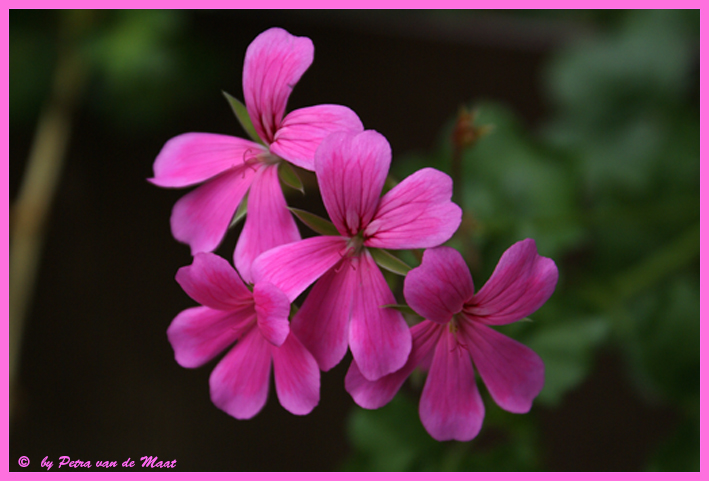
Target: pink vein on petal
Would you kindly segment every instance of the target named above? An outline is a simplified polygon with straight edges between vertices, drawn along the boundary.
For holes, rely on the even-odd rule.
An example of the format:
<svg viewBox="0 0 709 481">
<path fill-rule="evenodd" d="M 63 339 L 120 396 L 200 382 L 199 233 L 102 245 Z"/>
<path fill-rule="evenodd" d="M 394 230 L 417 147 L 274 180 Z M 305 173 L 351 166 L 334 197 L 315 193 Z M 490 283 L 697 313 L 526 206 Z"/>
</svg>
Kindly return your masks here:
<svg viewBox="0 0 709 481">
<path fill-rule="evenodd" d="M 226 310 L 231 310 L 253 305 L 252 294 L 235 271 L 226 260 L 212 253 L 196 253 L 191 265 L 180 268 L 176 276 L 176 280 L 187 294 L 198 303 L 215 309 Z"/>
<path fill-rule="evenodd" d="M 267 398 L 271 365 L 271 355 L 270 344 L 263 338 L 258 329 L 252 328 L 217 365 L 210 376 L 210 392 L 213 403 L 228 414 L 238 419 L 248 419 L 256 415 L 264 406 Z"/>
<path fill-rule="evenodd" d="M 317 236 L 274 248 L 260 255 L 254 262 L 252 269 L 252 276 L 256 282 L 263 281 L 272 283 L 286 294 L 291 302 L 296 298 L 311 284 L 343 258 L 348 240 L 338 236 Z"/>
<path fill-rule="evenodd" d="M 404 281 L 404 296 L 411 308 L 427 319 L 440 323 L 448 323 L 453 316 L 461 311 L 465 303 L 470 300 L 474 293 L 473 281 L 469 270 L 460 253 L 454 249 L 447 247 L 438 247 L 431 249 L 427 249 L 424 253 L 421 265 L 411 270 L 407 275 Z"/>
<path fill-rule="evenodd" d="M 238 240 L 234 254 L 234 264 L 238 271 L 246 282 L 253 283 L 251 268 L 254 260 L 262 253 L 272 248 L 300 240 L 300 235 L 292 215 L 287 206 L 278 178 L 278 165 L 262 165 L 254 176 L 249 194 L 246 220 L 244 227 Z"/>
<path fill-rule="evenodd" d="M 391 149 L 385 138 L 377 132 L 369 130 L 358 134 L 342 132 L 332 134 L 323 140 L 315 155 L 315 169 L 324 205 L 332 221 L 343 236 L 351 237 L 367 226 L 376 211 L 382 189 L 387 176 L 391 160 Z"/>
<path fill-rule="evenodd" d="M 174 350 L 176 361 L 182 366 L 188 368 L 198 367 L 212 359 L 236 341 L 250 324 L 254 316 L 253 307 L 249 306 L 233 311 L 223 311 L 201 306 L 184 310 L 176 316 L 167 331 L 168 339 Z"/>
<path fill-rule="evenodd" d="M 245 102 L 249 115 L 259 136 L 268 144 L 272 142 L 283 118 L 290 93 L 303 74 L 313 62 L 314 48 L 312 41 L 306 37 L 297 37 L 279 28 L 272 28 L 257 36 L 247 49 L 244 62 L 243 77 L 243 87 Z"/>
<path fill-rule="evenodd" d="M 297 415 L 306 415 L 319 403 L 320 373 L 317 363 L 313 357 L 294 335 L 290 334 L 280 348 L 272 347 L 276 391 L 281 405 L 290 412 Z"/>
<path fill-rule="evenodd" d="M 328 271 L 317 281 L 294 317 L 291 326 L 294 333 L 317 361 L 321 370 L 328 371 L 340 362 L 347 352 L 348 344 L 348 329 L 352 307 L 354 290 L 358 280 L 358 275 L 353 266 L 351 259 L 345 258 Z"/>
<path fill-rule="evenodd" d="M 538 255 L 534 240 L 526 239 L 511 246 L 502 256 L 491 277 L 465 308 L 465 312 L 488 325 L 500 325 L 518 321 L 539 309 L 553 293 L 558 280 L 558 270 L 553 260 Z"/>
<path fill-rule="evenodd" d="M 269 283 L 265 282 L 261 282 L 254 285 L 253 296 L 258 326 L 264 338 L 269 342 L 275 346 L 281 346 L 290 332 L 289 322 L 288 320 L 290 312 L 290 303 L 285 294 L 276 287 Z"/>
<path fill-rule="evenodd" d="M 360 132 L 364 129 L 357 115 L 350 109 L 344 106 L 324 104 L 300 109 L 290 112 L 283 120 L 281 126 L 276 133 L 274 141 L 270 146 L 271 152 L 300 167 L 310 171 L 314 171 L 314 158 L 315 152 L 325 137 L 332 133 L 342 131 Z"/>
<path fill-rule="evenodd" d="M 450 239 L 459 226 L 462 218 L 462 210 L 450 200 L 452 193 L 452 181 L 448 175 L 431 168 L 425 168 L 412 174 L 383 196 L 374 217 L 365 230 L 365 246 L 390 249 L 406 249 L 435 247 Z"/>
<path fill-rule="evenodd" d="M 542 390 L 544 383 L 544 364 L 540 357 L 530 348 L 482 324 L 469 322 L 462 325 L 462 332 L 476 367 L 495 402 L 505 410 L 516 413 L 525 413 L 530 410 L 533 400 Z"/>
<path fill-rule="evenodd" d="M 173 236 L 179 241 L 190 245 L 193 256 L 199 252 L 209 252 L 214 250 L 222 240 L 241 200 L 250 187 L 254 172 L 248 167 L 241 165 L 230 169 L 215 177 L 181 198 L 174 206 L 171 217 L 171 224 Z"/>
<path fill-rule="evenodd" d="M 446 329 L 437 344 L 426 382 L 420 399 L 419 412 L 423 425 L 433 438 L 440 441 L 452 440 L 469 441 L 477 435 L 481 428 L 484 416 L 484 406 L 475 382 L 475 377 L 469 353 L 458 344 L 455 334 Z"/>
<path fill-rule="evenodd" d="M 374 380 L 402 368 L 406 362 L 411 350 L 411 334 L 402 314 L 397 310 L 381 307 L 397 303 L 381 272 L 369 253 L 366 249 L 361 256 L 353 258 L 353 265 L 360 279 L 355 288 L 349 334 L 350 349 L 362 375 L 367 379 Z"/>
<path fill-rule="evenodd" d="M 200 183 L 234 167 L 241 165 L 248 159 L 266 151 L 264 147 L 254 142 L 236 137 L 218 134 L 202 133 L 186 133 L 170 139 L 164 146 L 158 155 L 153 165 L 154 177 L 148 180 L 154 184 L 163 187 L 183 187 Z"/>
<path fill-rule="evenodd" d="M 436 344 L 444 328 L 434 322 L 426 320 L 411 328 L 412 342 L 412 349 L 406 363 L 400 370 L 382 377 L 375 381 L 369 381 L 361 373 L 356 363 L 352 362 L 345 378 L 345 388 L 359 406 L 369 409 L 377 409 L 387 404 L 395 395 L 408 377 L 424 360 L 432 355 Z"/>
</svg>

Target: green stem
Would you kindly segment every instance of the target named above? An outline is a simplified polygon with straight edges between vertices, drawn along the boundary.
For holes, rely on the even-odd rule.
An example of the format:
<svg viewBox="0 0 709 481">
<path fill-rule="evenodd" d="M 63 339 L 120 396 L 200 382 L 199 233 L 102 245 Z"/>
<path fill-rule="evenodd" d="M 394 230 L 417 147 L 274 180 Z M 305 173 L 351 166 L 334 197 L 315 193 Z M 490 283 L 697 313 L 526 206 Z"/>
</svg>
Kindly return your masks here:
<svg viewBox="0 0 709 481">
<path fill-rule="evenodd" d="M 628 299 L 658 282 L 667 275 L 689 263 L 699 256 L 700 248 L 700 225 L 696 224 L 687 230 L 668 245 L 654 253 L 635 266 L 618 276 L 613 283 L 614 288 L 619 301 Z"/>
<path fill-rule="evenodd" d="M 52 201 L 59 182 L 62 168 L 70 137 L 71 121 L 86 75 L 85 65 L 77 49 L 63 43 L 60 47 L 49 100 L 41 112 L 18 196 L 12 208 L 10 236 L 9 277 L 9 363 L 10 385 L 10 410 L 12 416 L 14 396 L 23 328 L 29 304 L 36 280 L 46 227 Z M 76 35 L 71 30 L 78 26 L 75 11 L 67 11 L 62 19 L 66 23 L 62 26 L 68 29 L 69 45 Z"/>
<path fill-rule="evenodd" d="M 697 259 L 700 253 L 700 224 L 695 224 L 667 245 L 651 254 L 634 266 L 621 273 L 603 286 L 596 284 L 588 284 L 580 290 L 585 299 L 604 310 L 616 310 L 624 302 L 659 282 L 666 277 Z"/>
</svg>

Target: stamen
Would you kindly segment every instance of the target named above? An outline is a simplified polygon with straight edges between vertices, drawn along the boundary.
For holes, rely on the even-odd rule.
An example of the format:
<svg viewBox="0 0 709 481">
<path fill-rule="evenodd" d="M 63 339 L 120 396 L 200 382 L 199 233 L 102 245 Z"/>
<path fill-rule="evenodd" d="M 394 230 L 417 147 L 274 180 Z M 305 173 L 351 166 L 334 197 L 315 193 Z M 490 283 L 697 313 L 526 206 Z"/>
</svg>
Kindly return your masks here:
<svg viewBox="0 0 709 481">
<path fill-rule="evenodd" d="M 243 164 L 255 171 L 256 169 L 256 164 L 259 164 L 258 154 L 254 155 L 252 153 L 254 149 L 249 148 L 244 152 L 243 157 Z M 245 170 L 244 172 L 241 177 L 245 176 Z"/>
<path fill-rule="evenodd" d="M 348 244 L 347 246 L 338 253 L 342 259 L 353 256 L 354 254 L 354 248 Z"/>
<path fill-rule="evenodd" d="M 258 149 L 249 148 L 244 151 L 243 158 L 243 164 L 255 172 L 260 164 L 271 165 L 278 164 L 281 160 L 280 158 L 267 151 L 262 151 Z M 242 176 L 245 176 L 245 170 Z"/>
<path fill-rule="evenodd" d="M 351 256 L 358 255 L 362 251 L 364 242 L 363 233 L 361 230 L 358 234 L 350 238 L 347 244 L 347 248 Z"/>
<path fill-rule="evenodd" d="M 469 352 L 469 348 L 462 338 L 463 337 L 457 334 L 460 328 L 459 324 L 458 313 L 452 317 L 452 318 L 448 325 L 449 331 L 450 333 L 454 334 L 455 338 L 455 345 L 451 348 L 451 352 L 457 348 L 461 348 Z"/>
<path fill-rule="evenodd" d="M 458 330 L 458 327 L 456 317 L 454 316 L 449 323 L 449 332 L 456 334 Z"/>
</svg>

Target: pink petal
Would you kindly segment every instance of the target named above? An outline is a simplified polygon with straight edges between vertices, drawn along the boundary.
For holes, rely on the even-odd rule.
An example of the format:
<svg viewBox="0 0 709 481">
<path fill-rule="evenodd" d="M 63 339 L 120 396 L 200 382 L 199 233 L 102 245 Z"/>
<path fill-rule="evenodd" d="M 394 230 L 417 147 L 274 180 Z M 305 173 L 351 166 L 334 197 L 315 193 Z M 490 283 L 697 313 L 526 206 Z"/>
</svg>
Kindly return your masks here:
<svg viewBox="0 0 709 481">
<path fill-rule="evenodd" d="M 406 362 L 411 350 L 411 333 L 402 315 L 398 310 L 380 307 L 397 303 L 381 272 L 369 253 L 366 249 L 360 256 L 354 257 L 352 263 L 359 278 L 355 287 L 349 333 L 349 342 L 351 351 L 361 373 L 367 380 L 375 380 L 402 368 Z"/>
<path fill-rule="evenodd" d="M 440 323 L 448 323 L 453 316 L 461 311 L 465 302 L 473 296 L 474 290 L 473 281 L 468 268 L 461 254 L 455 249 L 448 247 L 440 247 L 431 249 L 427 249 L 424 253 L 421 265 L 409 271 L 404 281 L 404 296 L 409 306 L 425 318 Z"/>
<path fill-rule="evenodd" d="M 213 403 L 219 408 L 238 419 L 249 419 L 256 415 L 263 407 L 267 399 L 271 361 L 270 345 L 261 335 L 258 329 L 251 329 L 246 335 L 219 363 L 215 368 L 210 377 L 210 392 Z"/>
<path fill-rule="evenodd" d="M 391 160 L 391 149 L 385 138 L 379 133 L 370 130 L 357 134 L 342 132 L 332 134 L 323 141 L 315 155 L 315 169 L 324 205 L 332 221 L 342 235 L 349 237 L 354 236 L 367 226 L 375 212 L 388 172 Z"/>
<path fill-rule="evenodd" d="M 252 307 L 246 307 L 236 311 L 223 311 L 201 306 L 184 310 L 176 316 L 167 331 L 168 339 L 174 349 L 176 362 L 184 367 L 189 368 L 199 367 L 213 358 L 238 339 L 245 329 L 248 329 L 254 319 L 254 312 Z"/>
<path fill-rule="evenodd" d="M 518 342 L 480 323 L 470 322 L 462 325 L 462 332 L 474 363 L 495 402 L 505 410 L 515 413 L 525 413 L 530 410 L 533 400 L 540 392 L 544 384 L 544 365 L 542 360 L 534 351 Z"/>
<path fill-rule="evenodd" d="M 253 283 L 251 269 L 254 259 L 264 252 L 274 247 L 300 240 L 300 235 L 293 217 L 288 208 L 279 182 L 277 165 L 264 165 L 257 172 L 253 179 L 249 193 L 246 221 L 237 243 L 234 255 L 234 262 L 237 269 L 246 282 Z"/>
<path fill-rule="evenodd" d="M 347 240 L 338 236 L 318 236 L 274 248 L 259 256 L 254 262 L 252 269 L 252 276 L 256 282 L 261 281 L 269 282 L 273 284 L 286 294 L 291 302 L 297 298 L 306 288 L 342 259 L 347 247 Z"/>
<path fill-rule="evenodd" d="M 358 277 L 350 259 L 344 259 L 334 267 L 330 269 L 317 281 L 294 317 L 292 323 L 293 332 L 318 362 L 319 368 L 324 371 L 328 371 L 340 362 L 347 352 L 348 344 L 348 329 L 355 286 L 358 281 Z"/>
<path fill-rule="evenodd" d="M 357 115 L 350 109 L 343 106 L 326 104 L 295 110 L 286 115 L 270 147 L 271 152 L 296 165 L 310 171 L 314 171 L 314 154 L 323 139 L 332 133 L 342 131 L 359 132 L 363 131 L 363 125 Z"/>
<path fill-rule="evenodd" d="M 454 440 L 468 441 L 474 438 L 480 431 L 484 416 L 484 406 L 475 382 L 475 376 L 469 353 L 458 344 L 455 333 L 445 329 L 436 347 L 431 366 L 420 400 L 419 411 L 422 423 L 431 436 L 438 441 Z"/>
<path fill-rule="evenodd" d="M 553 260 L 538 255 L 534 240 L 526 239 L 511 246 L 502 256 L 492 275 L 488 281 L 465 308 L 465 312 L 487 325 L 500 325 L 518 321 L 539 309 L 553 293 L 558 279 L 558 270 Z"/>
<path fill-rule="evenodd" d="M 319 403 L 320 373 L 317 363 L 313 357 L 303 346 L 295 336 L 290 334 L 281 347 L 271 347 L 273 359 L 276 390 L 281 405 L 290 412 L 297 415 L 306 415 Z"/>
<path fill-rule="evenodd" d="M 400 370 L 382 377 L 375 381 L 368 381 L 361 373 L 356 362 L 352 362 L 345 378 L 345 387 L 358 405 L 367 409 L 377 409 L 387 404 L 393 398 L 410 374 L 427 358 L 431 357 L 437 341 L 445 328 L 431 321 L 424 321 L 411 328 L 412 342 L 411 352 L 406 363 Z"/>
<path fill-rule="evenodd" d="M 452 180 L 448 175 L 431 168 L 425 168 L 412 174 L 383 196 L 373 220 L 369 224 L 365 231 L 365 246 L 392 249 L 406 249 L 435 247 L 446 241 L 454 234 L 461 222 L 462 214 L 461 208 L 451 202 L 452 188 Z"/>
<path fill-rule="evenodd" d="M 180 268 L 177 273 L 176 280 L 189 296 L 200 304 L 219 310 L 233 310 L 248 306 L 253 306 L 253 295 L 226 260 L 214 254 L 208 253 L 199 253 L 194 256 L 192 265 Z"/>
<path fill-rule="evenodd" d="M 254 174 L 253 170 L 247 166 L 242 165 L 227 170 L 181 198 L 175 205 L 172 212 L 171 223 L 173 236 L 179 241 L 190 245 L 192 254 L 213 251 L 219 244 L 223 238 L 238 206 L 249 187 Z"/>
<path fill-rule="evenodd" d="M 170 139 L 164 146 L 158 155 L 153 165 L 154 177 L 148 180 L 154 184 L 163 187 L 182 187 L 200 183 L 234 167 L 241 165 L 248 159 L 267 151 L 264 147 L 254 142 L 239 138 L 225 135 L 204 133 L 186 133 Z"/>
<path fill-rule="evenodd" d="M 264 338 L 275 346 L 279 346 L 283 344 L 290 331 L 288 319 L 290 311 L 290 303 L 285 294 L 276 287 L 269 283 L 261 282 L 254 286 L 253 296 L 259 329 Z"/>
<path fill-rule="evenodd" d="M 288 98 L 293 88 L 313 61 L 314 47 L 311 40 L 305 37 L 296 37 L 279 28 L 272 28 L 257 36 L 247 49 L 244 62 L 243 77 L 243 88 L 246 106 L 250 117 L 259 136 L 268 144 L 272 142 L 276 131 L 279 127 L 284 114 Z"/>
</svg>

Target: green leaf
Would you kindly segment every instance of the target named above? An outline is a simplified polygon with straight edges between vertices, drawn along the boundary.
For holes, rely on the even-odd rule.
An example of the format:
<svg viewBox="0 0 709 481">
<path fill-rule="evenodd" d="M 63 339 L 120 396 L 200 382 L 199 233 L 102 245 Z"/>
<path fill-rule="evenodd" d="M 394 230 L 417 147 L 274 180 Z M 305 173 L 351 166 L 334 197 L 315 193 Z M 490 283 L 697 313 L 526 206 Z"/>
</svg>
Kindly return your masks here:
<svg viewBox="0 0 709 481">
<path fill-rule="evenodd" d="M 290 187 L 301 192 L 303 194 L 305 194 L 303 184 L 301 180 L 289 162 L 280 162 L 279 167 L 278 173 L 281 181 Z"/>
<path fill-rule="evenodd" d="M 416 315 L 418 315 L 412 308 L 407 305 L 395 304 L 389 304 L 380 306 L 382 308 L 389 308 L 394 309 L 402 313 Z"/>
<path fill-rule="evenodd" d="M 682 275 L 675 276 L 649 290 L 628 305 L 629 322 L 623 330 L 616 330 L 622 336 L 621 344 L 632 369 L 632 376 L 643 391 L 662 399 L 684 405 L 700 396 L 700 290 L 698 280 L 698 263 Z"/>
<path fill-rule="evenodd" d="M 335 226 L 329 221 L 321 217 L 306 211 L 291 207 L 288 209 L 302 222 L 318 234 L 325 235 L 339 236 L 340 235 Z"/>
<path fill-rule="evenodd" d="M 258 135 L 249 116 L 244 104 L 226 92 L 222 92 L 228 101 L 234 113 L 241 125 L 252 140 L 263 145 L 265 145 Z"/>
<path fill-rule="evenodd" d="M 233 227 L 241 221 L 245 216 L 247 212 L 248 198 L 248 191 L 241 201 L 237 210 L 229 226 L 229 229 Z"/>
<path fill-rule="evenodd" d="M 390 253 L 382 249 L 372 248 L 368 248 L 368 250 L 378 265 L 383 268 L 394 273 L 404 276 L 412 269 L 408 265 L 401 260 Z"/>
</svg>

